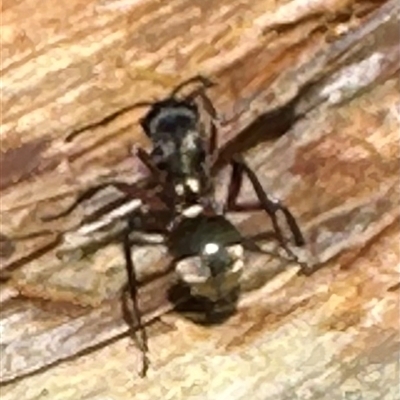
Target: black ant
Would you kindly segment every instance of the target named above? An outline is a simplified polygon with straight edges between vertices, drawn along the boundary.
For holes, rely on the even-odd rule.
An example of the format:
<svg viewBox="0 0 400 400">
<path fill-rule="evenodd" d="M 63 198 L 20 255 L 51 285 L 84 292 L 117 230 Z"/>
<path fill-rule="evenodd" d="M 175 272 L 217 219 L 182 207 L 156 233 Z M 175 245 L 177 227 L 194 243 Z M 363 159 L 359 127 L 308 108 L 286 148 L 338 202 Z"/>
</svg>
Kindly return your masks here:
<svg viewBox="0 0 400 400">
<path fill-rule="evenodd" d="M 198 266 L 197 274 L 180 274 L 183 281 L 191 287 L 191 292 L 197 292 L 200 296 L 218 299 L 222 296 L 221 288 L 226 277 L 226 271 L 232 272 L 237 267 L 232 267 L 232 257 L 239 257 L 240 250 L 229 251 L 231 242 L 225 238 L 212 237 L 204 242 L 198 234 L 189 234 L 198 224 L 206 226 L 216 221 L 216 231 L 228 226 L 223 214 L 228 212 L 251 211 L 263 210 L 270 216 L 278 241 L 290 256 L 294 256 L 286 244 L 276 214 L 280 210 L 284 215 L 298 247 L 306 243 L 294 217 L 284 205 L 268 196 L 255 174 L 241 156 L 235 155 L 229 160 L 232 170 L 225 204 L 218 204 L 214 197 L 214 177 L 217 171 L 213 168 L 217 162 L 219 154 L 216 125 L 217 113 L 205 90 L 215 85 L 204 76 L 196 76 L 182 83 L 172 91 L 169 96 L 159 101 L 137 103 L 103 119 L 98 124 L 106 124 L 122 112 L 138 107 L 147 106 L 151 108 L 140 121 L 142 128 L 153 144 L 152 152 L 148 153 L 142 148 L 137 149 L 137 156 L 146 165 L 150 172 L 150 178 L 143 186 L 113 181 L 90 189 L 76 200 L 71 207 L 56 216 L 45 218 L 54 219 L 68 214 L 79 204 L 106 186 L 112 185 L 129 196 L 142 200 L 142 205 L 149 209 L 143 213 L 149 215 L 162 209 L 170 216 L 160 229 L 168 240 L 168 246 L 172 254 L 186 246 L 192 247 L 198 243 L 191 255 L 196 254 L 203 260 Z M 136 300 L 137 284 L 131 253 L 130 231 L 139 229 L 132 218 L 123 240 L 128 276 L 128 283 L 135 313 L 138 312 Z M 240 205 L 237 201 L 244 174 L 247 176 L 259 201 Z M 215 287 L 218 292 L 205 294 L 204 278 L 201 273 L 209 274 L 212 279 L 219 282 Z M 197 98 L 202 99 L 205 110 L 211 118 L 209 130 L 203 123 L 199 107 L 196 103 Z M 197 83 L 201 85 L 180 99 L 179 94 L 186 86 Z M 144 356 L 147 350 L 145 333 L 138 318 L 139 329 L 142 333 L 142 349 Z M 86 129 L 84 128 L 70 134 L 66 139 L 70 141 Z M 144 360 L 142 375 L 146 372 L 148 362 Z M 228 231 L 237 234 L 236 228 L 230 225 Z M 236 236 L 235 243 L 241 243 L 244 239 Z M 180 246 L 179 235 L 183 238 Z M 181 271 L 178 263 L 177 272 Z M 208 237 L 204 230 L 204 238 Z"/>
<path fill-rule="evenodd" d="M 97 125 L 107 123 L 126 110 L 141 107 L 150 107 L 149 111 L 140 121 L 143 130 L 153 143 L 153 147 L 150 153 L 141 148 L 137 148 L 137 156 L 148 168 L 154 181 L 142 188 L 138 185 L 112 181 L 90 189 L 82 195 L 65 211 L 55 216 L 44 218 L 44 220 L 51 220 L 68 214 L 79 204 L 106 186 L 113 186 L 130 197 L 143 198 L 144 203 L 150 207 L 155 193 L 171 212 L 174 217 L 184 209 L 196 204 L 203 206 L 205 212 L 222 214 L 231 211 L 236 212 L 264 210 L 270 217 L 280 244 L 289 252 L 275 214 L 280 210 L 285 216 L 297 246 L 305 245 L 304 239 L 295 219 L 288 209 L 278 201 L 268 196 L 257 177 L 241 156 L 236 154 L 229 161 L 232 171 L 225 205 L 217 204 L 214 198 L 214 190 L 213 179 L 217 172 L 214 167 L 218 161 L 217 130 L 214 122 L 217 118 L 216 110 L 205 91 L 215 84 L 203 76 L 196 76 L 178 85 L 164 100 L 136 103 L 103 119 Z M 244 174 L 248 177 L 259 201 L 240 205 L 237 201 Z M 202 99 L 206 110 L 212 119 L 209 134 L 201 120 L 199 108 L 195 101 L 198 97 Z M 178 94 L 187 86 L 196 83 L 201 85 L 185 96 L 179 99 Z M 86 129 L 83 128 L 69 134 L 66 140 L 70 141 Z"/>
</svg>

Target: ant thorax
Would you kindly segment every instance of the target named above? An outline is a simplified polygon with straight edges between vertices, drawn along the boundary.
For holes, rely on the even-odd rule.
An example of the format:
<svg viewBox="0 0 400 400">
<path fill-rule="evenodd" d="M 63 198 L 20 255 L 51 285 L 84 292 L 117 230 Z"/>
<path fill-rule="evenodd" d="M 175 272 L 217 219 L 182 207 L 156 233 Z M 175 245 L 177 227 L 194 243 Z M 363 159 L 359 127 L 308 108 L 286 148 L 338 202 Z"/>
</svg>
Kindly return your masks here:
<svg viewBox="0 0 400 400">
<path fill-rule="evenodd" d="M 158 166 L 167 173 L 167 179 L 172 185 L 177 198 L 182 200 L 183 203 L 189 203 L 194 202 L 206 192 L 208 179 L 206 173 L 206 152 L 202 141 L 198 132 L 191 130 L 186 132 L 181 136 L 175 135 L 158 144 L 154 149 L 153 155 L 156 154 L 159 160 Z"/>
</svg>

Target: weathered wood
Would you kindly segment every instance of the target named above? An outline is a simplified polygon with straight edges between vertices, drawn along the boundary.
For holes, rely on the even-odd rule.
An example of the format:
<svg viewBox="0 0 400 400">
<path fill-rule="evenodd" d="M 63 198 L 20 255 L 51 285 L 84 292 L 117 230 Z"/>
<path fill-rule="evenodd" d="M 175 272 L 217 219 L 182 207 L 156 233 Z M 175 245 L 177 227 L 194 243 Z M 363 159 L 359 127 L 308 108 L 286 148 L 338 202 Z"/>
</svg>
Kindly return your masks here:
<svg viewBox="0 0 400 400">
<path fill-rule="evenodd" d="M 397 369 L 399 352 L 398 317 L 399 308 L 398 291 L 389 291 L 397 280 L 400 257 L 398 250 L 398 222 L 385 231 L 379 240 L 364 251 L 360 258 L 349 266 L 346 254 L 310 279 L 291 275 L 278 277 L 243 302 L 240 313 L 222 326 L 206 329 L 172 317 L 164 320 L 173 328 L 163 333 L 159 325 L 157 334 L 151 336 L 150 346 L 152 366 L 147 380 L 135 379 L 137 360 L 133 346 L 128 340 L 123 339 L 84 356 L 3 388 L 2 397 L 7 400 L 17 398 L 32 399 L 47 395 L 54 399 L 68 399 L 85 398 L 96 400 L 106 397 L 117 399 L 127 399 L 133 396 L 144 399 L 167 397 L 179 399 L 200 394 L 205 399 L 225 398 L 246 399 L 250 394 L 257 399 L 289 398 L 330 399 L 354 398 L 381 399 L 396 399 L 398 383 Z"/>
<path fill-rule="evenodd" d="M 202 398 L 277 398 L 337 398 L 360 393 L 369 399 L 382 398 L 382 390 L 393 386 L 396 359 L 389 353 L 398 354 L 398 291 L 387 291 L 398 283 L 399 142 L 398 78 L 399 60 L 398 33 L 399 5 L 390 1 L 368 16 L 377 3 L 315 2 L 302 9 L 295 8 L 301 1 L 272 6 L 260 1 L 249 5 L 200 2 L 186 4 L 183 0 L 161 7 L 150 1 L 131 6 L 127 13 L 102 9 L 102 15 L 93 16 L 100 4 L 63 10 L 65 22 L 46 44 L 31 28 L 45 16 L 38 12 L 23 27 L 35 45 L 35 53 L 22 45 L 3 62 L 4 104 L 2 167 L 2 234 L 44 233 L 29 241 L 17 241 L 15 253 L 3 260 L 3 268 L 12 275 L 12 284 L 1 288 L 5 298 L 15 296 L 15 287 L 27 296 L 69 302 L 66 306 L 26 299 L 6 300 L 2 312 L 2 383 L 23 376 L 103 342 L 101 349 L 4 387 L 4 398 L 36 398 L 47 393 L 52 398 L 131 398 L 133 392 L 140 398 L 184 398 L 199 392 Z M 73 130 L 98 121 L 119 108 L 167 92 L 154 86 L 156 81 L 169 86 L 200 71 L 219 78 L 220 86 L 210 93 L 224 116 L 220 142 L 227 143 L 226 154 L 260 143 L 245 154 L 269 192 L 283 199 L 299 219 L 308 240 L 308 253 L 300 254 L 311 264 L 324 268 L 307 278 L 295 275 L 299 269 L 283 260 L 249 256 L 243 287 L 244 295 L 238 315 L 222 326 L 206 330 L 168 315 L 169 329 L 155 323 L 150 341 L 152 364 L 149 381 L 132 380 L 136 375 L 136 352 L 126 339 L 118 340 L 125 331 L 117 300 L 125 281 L 119 247 L 110 244 L 88 260 L 59 264 L 51 251 L 39 258 L 33 253 L 54 240 L 53 229 L 61 231 L 79 226 L 84 209 L 59 223 L 41 223 L 37 215 L 64 209 L 78 190 L 121 173 L 124 179 L 136 179 L 141 172 L 134 160 L 126 160 L 130 144 L 143 142 L 135 123 L 138 112 L 129 112 L 106 126 L 90 129 L 74 144 L 66 146 L 60 139 Z M 140 298 L 148 321 L 170 309 L 165 293 L 172 277 L 168 275 L 143 286 Z M 136 251 L 141 278 L 157 273 L 167 265 L 164 253 Z M 271 229 L 267 218 L 248 215 L 238 223 L 242 231 L 249 233 Z M 34 0 L 3 8 L 3 24 L 10 27 L 10 39 L 22 4 L 27 11 Z M 373 386 L 361 359 L 376 360 L 384 378 Z M 328 34 L 359 27 L 327 45 Z M 348 4 L 354 12 L 342 23 L 343 12 Z M 290 128 L 286 135 L 273 143 L 267 140 Z M 188 31 L 188 9 L 202 11 L 192 17 Z M 94 309 L 71 306 L 71 302 L 83 306 L 103 304 Z M 110 201 L 109 194 L 98 197 L 101 205 Z M 358 385 L 353 382 L 357 374 L 367 377 Z M 51 25 L 41 21 L 42 36 Z M 253 196 L 245 183 L 243 197 Z M 246 9 L 249 18 L 234 18 Z M 185 76 L 175 77 L 185 63 Z M 58 47 L 63 40 L 70 44 L 65 50 Z M 61 376 L 76 376 L 76 381 L 63 380 Z M 58 62 L 43 62 L 57 54 Z M 233 19 L 227 32 L 226 15 Z M 36 388 L 26 396 L 26 385 Z M 357 8 L 362 14 L 354 18 Z"/>
</svg>

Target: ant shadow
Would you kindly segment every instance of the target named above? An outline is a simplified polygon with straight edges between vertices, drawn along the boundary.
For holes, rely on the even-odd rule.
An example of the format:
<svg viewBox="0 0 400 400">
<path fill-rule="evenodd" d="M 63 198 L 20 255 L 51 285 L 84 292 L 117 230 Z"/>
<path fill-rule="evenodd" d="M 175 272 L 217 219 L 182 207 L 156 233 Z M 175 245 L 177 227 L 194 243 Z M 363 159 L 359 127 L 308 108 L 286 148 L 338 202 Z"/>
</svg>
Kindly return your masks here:
<svg viewBox="0 0 400 400">
<path fill-rule="evenodd" d="M 237 306 L 240 293 L 240 286 L 235 287 L 231 292 L 216 302 L 204 297 L 194 296 L 191 295 L 189 286 L 180 281 L 174 284 L 168 291 L 168 298 L 171 303 L 174 304 L 174 311 L 183 317 L 197 324 L 205 326 L 221 325 L 237 312 Z"/>
</svg>

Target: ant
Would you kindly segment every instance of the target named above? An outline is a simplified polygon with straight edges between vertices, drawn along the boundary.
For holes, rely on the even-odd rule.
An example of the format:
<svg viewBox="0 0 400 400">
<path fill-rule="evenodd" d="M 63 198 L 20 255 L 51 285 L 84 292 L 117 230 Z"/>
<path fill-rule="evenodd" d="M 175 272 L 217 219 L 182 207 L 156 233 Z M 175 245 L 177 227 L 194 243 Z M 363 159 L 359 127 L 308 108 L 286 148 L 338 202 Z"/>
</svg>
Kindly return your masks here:
<svg viewBox="0 0 400 400">
<path fill-rule="evenodd" d="M 280 211 L 284 214 L 297 246 L 301 246 L 306 243 L 293 215 L 283 204 L 267 195 L 256 175 L 239 154 L 235 154 L 229 161 L 232 169 L 225 206 L 221 206 L 214 199 L 214 177 L 218 171 L 214 168 L 219 158 L 216 124 L 217 113 L 210 99 L 206 93 L 206 89 L 213 87 L 214 83 L 200 74 L 181 83 L 165 98 L 154 102 L 138 102 L 104 118 L 95 125 L 107 124 L 123 112 L 140 107 L 151 107 L 146 115 L 139 121 L 145 133 L 154 144 L 150 154 L 138 146 L 136 154 L 140 161 L 149 169 L 152 182 L 146 182 L 144 187 L 135 184 L 113 181 L 91 188 L 77 198 L 73 204 L 60 214 L 44 218 L 42 220 L 52 220 L 68 214 L 82 202 L 107 186 L 113 186 L 130 197 L 143 198 L 143 202 L 151 208 L 155 194 L 168 208 L 172 214 L 171 224 L 182 211 L 196 204 L 203 207 L 205 213 L 222 214 L 229 212 L 236 212 L 264 210 L 271 218 L 274 230 L 282 247 L 289 252 L 277 219 L 277 212 Z M 248 177 L 258 198 L 257 202 L 242 204 L 237 202 L 244 175 Z M 199 96 L 202 100 L 206 111 L 211 117 L 210 132 L 208 133 L 201 118 L 199 108 L 195 101 Z M 196 83 L 201 85 L 182 98 L 178 96 L 185 87 Z M 71 133 L 65 140 L 70 141 L 87 129 L 87 127 Z"/>
<path fill-rule="evenodd" d="M 285 241 L 277 219 L 277 212 L 281 211 L 285 217 L 297 247 L 306 243 L 293 215 L 283 204 L 267 195 L 256 175 L 241 156 L 237 154 L 230 159 L 231 173 L 225 204 L 218 204 L 214 195 L 214 178 L 217 172 L 215 166 L 219 158 L 216 127 L 217 113 L 205 90 L 215 85 L 208 78 L 198 75 L 180 84 L 166 98 L 153 102 L 136 103 L 105 118 L 95 125 L 106 124 L 123 112 L 138 107 L 151 107 L 146 115 L 139 121 L 145 133 L 152 141 L 153 147 L 150 153 L 141 148 L 137 148 L 137 156 L 150 172 L 150 179 L 141 184 L 130 184 L 114 181 L 91 188 L 77 199 L 68 209 L 57 215 L 45 218 L 51 220 L 68 214 L 79 204 L 107 186 L 113 186 L 131 198 L 139 198 L 142 202 L 141 212 L 148 216 L 161 210 L 168 215 L 167 220 L 160 218 L 164 223 L 157 228 L 165 237 L 170 252 L 176 256 L 175 261 L 188 256 L 198 255 L 201 261 L 197 266 L 196 273 L 185 273 L 182 263 L 177 262 L 176 269 L 181 278 L 191 289 L 191 293 L 214 300 L 224 297 L 222 287 L 228 272 L 238 276 L 242 268 L 243 239 L 224 216 L 228 212 L 256 211 L 263 210 L 270 216 L 276 236 L 280 244 L 290 256 L 294 256 Z M 137 282 L 131 254 L 132 242 L 129 238 L 131 231 L 138 231 L 137 218 L 129 218 L 128 227 L 123 234 L 123 244 L 128 276 L 128 285 L 135 314 L 139 315 L 137 304 Z M 253 187 L 258 201 L 252 203 L 238 204 L 238 197 L 245 174 Z M 145 375 L 148 364 L 146 356 L 147 348 L 145 333 L 138 316 L 138 327 L 142 335 L 140 346 L 144 357 L 142 375 Z M 196 101 L 199 97 L 202 101 L 204 108 L 211 118 L 209 130 L 203 123 L 199 106 Z M 178 95 L 184 88 L 193 84 L 199 85 L 183 98 Z M 70 133 L 66 140 L 70 141 L 89 127 Z M 210 285 L 204 285 L 210 279 L 215 282 L 213 295 L 210 291 Z M 225 239 L 220 234 L 220 230 L 229 232 Z M 208 240 L 208 231 L 218 235 Z M 188 254 L 181 250 L 186 247 L 193 250 Z M 209 227 L 202 230 L 196 226 Z"/>
</svg>

